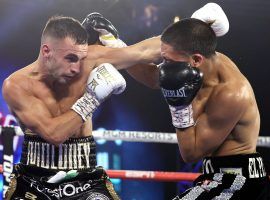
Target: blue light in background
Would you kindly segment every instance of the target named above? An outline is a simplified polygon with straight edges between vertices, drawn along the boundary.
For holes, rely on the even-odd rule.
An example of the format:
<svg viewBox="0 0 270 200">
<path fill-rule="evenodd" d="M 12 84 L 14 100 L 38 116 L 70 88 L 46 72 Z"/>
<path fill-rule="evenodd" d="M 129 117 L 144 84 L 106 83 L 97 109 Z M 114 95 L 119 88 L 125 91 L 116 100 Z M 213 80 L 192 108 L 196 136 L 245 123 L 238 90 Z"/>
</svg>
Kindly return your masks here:
<svg viewBox="0 0 270 200">
<path fill-rule="evenodd" d="M 109 167 L 109 157 L 108 152 L 98 152 L 96 156 L 97 156 L 97 164 L 98 166 L 102 166 L 104 169 L 108 169 Z"/>
<path fill-rule="evenodd" d="M 96 139 L 97 147 L 97 166 L 101 166 L 105 169 L 121 169 L 122 167 L 121 163 L 122 145 L 122 140 L 108 141 L 107 141 L 103 139 L 98 139 L 97 141 Z M 113 183 L 115 191 L 119 194 L 121 193 L 122 187 L 122 180 L 120 179 L 111 179 L 112 184 Z M 97 131 L 103 131 L 107 129 L 102 128 L 98 128 Z"/>
</svg>

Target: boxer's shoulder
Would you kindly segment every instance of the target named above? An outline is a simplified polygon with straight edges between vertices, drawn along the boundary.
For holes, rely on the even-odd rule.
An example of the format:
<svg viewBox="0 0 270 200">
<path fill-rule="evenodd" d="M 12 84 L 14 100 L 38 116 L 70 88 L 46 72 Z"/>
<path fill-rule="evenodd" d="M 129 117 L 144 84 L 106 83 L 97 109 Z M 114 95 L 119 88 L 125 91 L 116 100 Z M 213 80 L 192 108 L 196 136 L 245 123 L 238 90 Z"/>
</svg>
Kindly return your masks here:
<svg viewBox="0 0 270 200">
<path fill-rule="evenodd" d="M 3 89 L 2 87 L 3 92 L 7 91 L 10 92 L 18 90 L 23 90 L 27 91 L 28 90 L 28 86 L 29 78 L 23 73 L 20 70 L 13 73 L 8 77 L 4 80 L 3 85 Z"/>
</svg>

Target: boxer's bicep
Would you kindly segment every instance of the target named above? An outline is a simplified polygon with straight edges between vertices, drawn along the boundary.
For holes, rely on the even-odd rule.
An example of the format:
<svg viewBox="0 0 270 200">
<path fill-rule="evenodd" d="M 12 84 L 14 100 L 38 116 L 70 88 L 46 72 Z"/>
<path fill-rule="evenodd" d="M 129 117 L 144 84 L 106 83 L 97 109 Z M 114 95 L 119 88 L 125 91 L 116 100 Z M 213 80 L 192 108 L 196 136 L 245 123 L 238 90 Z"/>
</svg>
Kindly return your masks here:
<svg viewBox="0 0 270 200">
<path fill-rule="evenodd" d="M 183 159 L 187 162 L 193 162 L 197 161 L 203 157 L 207 156 L 217 150 L 220 146 L 226 139 L 233 129 L 239 120 L 244 111 L 245 107 L 244 101 L 238 97 L 238 99 L 233 95 L 227 95 L 225 90 L 222 95 L 214 97 L 212 102 L 208 102 L 209 105 L 206 106 L 205 111 L 198 116 L 195 120 L 196 120 L 195 126 L 184 129 L 176 129 L 177 136 L 179 144 L 179 148 Z M 196 112 L 195 108 L 194 110 L 195 114 Z"/>
<path fill-rule="evenodd" d="M 238 98 L 234 95 L 228 95 L 224 90 L 223 94 L 219 95 L 215 100 L 216 103 L 214 103 L 207 108 L 204 114 L 203 114 L 198 118 L 196 128 L 196 135 L 198 139 L 198 145 L 204 152 L 209 153 L 215 151 L 226 139 L 235 127 L 237 123 L 242 115 L 245 109 L 244 110 L 245 104 L 243 99 Z"/>
</svg>

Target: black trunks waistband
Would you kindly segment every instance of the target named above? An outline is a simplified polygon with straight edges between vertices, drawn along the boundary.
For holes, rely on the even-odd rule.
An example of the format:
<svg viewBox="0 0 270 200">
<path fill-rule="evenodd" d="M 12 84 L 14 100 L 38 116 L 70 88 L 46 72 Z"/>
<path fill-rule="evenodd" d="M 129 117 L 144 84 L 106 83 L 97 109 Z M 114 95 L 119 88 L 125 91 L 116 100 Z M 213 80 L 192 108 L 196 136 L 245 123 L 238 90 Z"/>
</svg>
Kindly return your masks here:
<svg viewBox="0 0 270 200">
<path fill-rule="evenodd" d="M 66 171 L 74 169 L 77 170 L 86 170 L 93 169 L 96 165 L 96 145 L 93 137 L 92 136 L 80 138 L 71 138 L 66 141 L 58 146 L 53 145 L 47 142 L 40 137 L 36 135 L 25 135 L 23 144 L 22 148 L 21 163 L 26 165 L 35 166 L 41 168 L 49 169 L 58 171 L 61 170 Z"/>
<path fill-rule="evenodd" d="M 263 160 L 259 153 L 252 153 L 254 154 L 249 154 L 233 155 L 227 156 L 209 157 L 205 157 L 203 160 L 203 174 L 218 173 L 237 174 L 245 176 L 247 178 L 253 179 L 256 178 L 262 178 L 267 176 L 264 165 Z"/>
</svg>

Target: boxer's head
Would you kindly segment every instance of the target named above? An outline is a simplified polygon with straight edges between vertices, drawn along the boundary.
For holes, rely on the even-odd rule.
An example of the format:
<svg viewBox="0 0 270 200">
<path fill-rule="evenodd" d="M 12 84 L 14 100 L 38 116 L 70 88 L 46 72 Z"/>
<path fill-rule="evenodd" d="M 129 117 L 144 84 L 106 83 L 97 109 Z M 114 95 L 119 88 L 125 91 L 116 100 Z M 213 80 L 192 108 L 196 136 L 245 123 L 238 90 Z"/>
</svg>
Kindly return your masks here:
<svg viewBox="0 0 270 200">
<path fill-rule="evenodd" d="M 172 24 L 166 28 L 162 34 L 161 39 L 162 43 L 161 48 L 161 54 L 164 58 L 168 60 L 179 61 L 183 61 L 191 63 L 194 67 L 201 63 L 204 58 L 208 58 L 215 54 L 215 51 L 217 43 L 216 35 L 209 25 L 199 20 L 190 18 L 188 19 L 184 19 Z"/>
<path fill-rule="evenodd" d="M 42 58 L 42 64 L 45 68 L 44 71 L 51 77 L 61 83 L 65 83 L 72 79 L 78 74 L 79 74 L 81 69 L 82 61 L 86 56 L 88 47 L 87 42 L 87 34 L 85 30 L 81 25 L 79 21 L 69 17 L 56 16 L 49 19 L 43 31 L 41 40 L 41 44 L 40 55 Z"/>
</svg>

